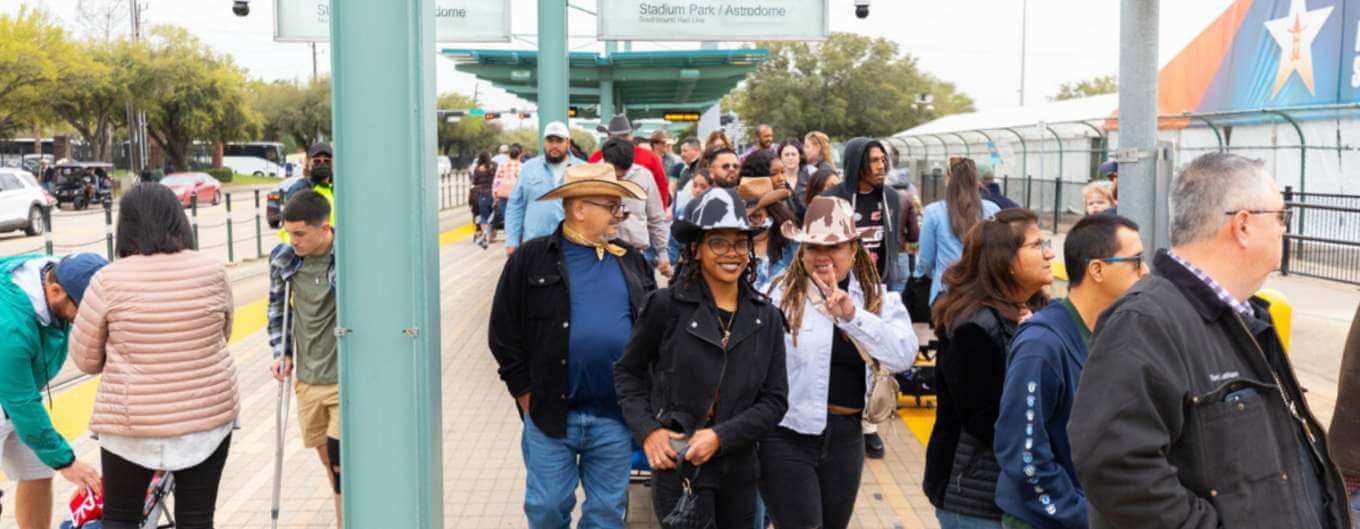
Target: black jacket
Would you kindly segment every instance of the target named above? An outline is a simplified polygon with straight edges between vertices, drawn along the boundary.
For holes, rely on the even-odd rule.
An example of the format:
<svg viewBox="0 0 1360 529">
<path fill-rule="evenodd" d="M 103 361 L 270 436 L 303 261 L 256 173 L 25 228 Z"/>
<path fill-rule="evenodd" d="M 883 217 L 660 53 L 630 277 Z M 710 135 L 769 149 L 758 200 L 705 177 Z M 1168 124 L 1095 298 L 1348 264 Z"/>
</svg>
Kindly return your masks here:
<svg viewBox="0 0 1360 529">
<path fill-rule="evenodd" d="M 1002 317 L 995 309 L 984 307 L 954 322 L 949 333 L 941 339 L 936 375 L 938 405 L 936 421 L 928 444 L 923 485 L 927 498 L 937 508 L 971 516 L 1000 520 L 1002 512 L 995 504 L 996 483 L 999 478 L 1000 468 L 993 453 L 994 426 L 998 418 L 1005 375 L 1007 346 L 1016 333 L 1017 324 Z"/>
<path fill-rule="evenodd" d="M 984 185 L 981 195 L 983 199 L 991 201 L 997 205 L 1001 210 L 1019 208 L 1018 204 L 1006 196 L 1002 191 L 1001 186 L 993 181 Z"/>
<path fill-rule="evenodd" d="M 570 282 L 561 252 L 561 224 L 553 234 L 523 243 L 509 258 L 502 272 L 492 305 L 489 328 L 489 346 L 499 365 L 499 373 L 512 396 L 530 393 L 530 414 L 536 426 L 550 436 L 560 438 L 566 436 L 567 392 L 569 387 L 568 362 L 569 329 L 571 320 Z M 641 305 L 648 293 L 656 289 L 654 275 L 641 254 L 619 241 L 614 242 L 628 251 L 619 259 L 628 289 L 633 321 L 637 322 Z"/>
<path fill-rule="evenodd" d="M 1310 411 L 1262 300 L 1253 297 L 1254 318 L 1244 318 L 1216 296 L 1209 287 L 1164 252 L 1157 253 L 1153 274 L 1142 279 L 1105 312 L 1097 325 L 1068 426 L 1077 473 L 1087 495 L 1092 527 L 1180 529 L 1315 528 L 1319 509 L 1308 489 L 1323 497 L 1330 522 L 1321 527 L 1351 528 L 1344 485 L 1329 455 L 1322 429 Z"/>
<path fill-rule="evenodd" d="M 886 185 L 881 185 L 877 188 L 882 194 L 882 203 L 888 215 L 884 218 L 885 236 L 883 244 L 885 271 L 880 271 L 884 285 L 894 285 L 899 279 L 900 272 L 897 265 L 897 258 L 902 241 L 901 224 L 900 220 L 902 214 L 900 200 L 897 191 Z M 850 140 L 844 151 L 843 182 L 826 190 L 822 195 L 842 198 L 854 205 L 858 194 L 860 174 L 868 148 L 878 146 L 885 154 L 889 151 L 877 140 L 860 137 Z"/>
<path fill-rule="evenodd" d="M 718 397 L 712 428 L 720 440 L 720 454 L 746 449 L 775 428 L 787 410 L 788 377 L 785 370 L 784 319 L 778 308 L 743 284 L 727 350 L 721 347 L 722 330 L 703 279 L 680 280 L 673 287 L 657 291 L 649 297 L 621 359 L 615 364 L 615 384 L 625 420 L 640 444 L 654 430 L 665 427 L 688 435 L 706 427 L 707 412 Z"/>
</svg>

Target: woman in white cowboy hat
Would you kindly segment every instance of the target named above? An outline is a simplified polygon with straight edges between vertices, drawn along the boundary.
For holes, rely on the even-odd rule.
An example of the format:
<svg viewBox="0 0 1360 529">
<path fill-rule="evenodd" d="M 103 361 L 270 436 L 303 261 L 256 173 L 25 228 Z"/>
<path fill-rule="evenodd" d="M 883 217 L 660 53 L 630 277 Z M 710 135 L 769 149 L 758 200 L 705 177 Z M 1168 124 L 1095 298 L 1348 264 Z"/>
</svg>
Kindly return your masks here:
<svg viewBox="0 0 1360 529">
<path fill-rule="evenodd" d="M 787 222 L 781 227 L 787 237 L 802 244 L 792 265 L 773 287 L 772 302 L 780 307 L 790 328 L 785 337 L 790 400 L 788 411 L 775 431 L 760 441 L 761 495 L 777 527 L 793 529 L 813 528 L 842 529 L 849 525 L 858 491 L 865 454 L 860 422 L 871 407 L 869 400 L 874 384 L 887 383 L 874 377 L 876 367 L 879 373 L 905 371 L 913 361 L 918 344 L 904 305 L 880 282 L 874 261 L 859 241 L 851 205 L 843 199 L 821 196 L 810 201 L 802 230 Z M 895 389 L 888 409 L 895 408 Z"/>
<path fill-rule="evenodd" d="M 754 526 L 759 469 L 755 443 L 772 431 L 787 409 L 787 379 L 784 363 L 783 316 L 752 286 L 749 267 L 752 230 L 742 202 L 735 189 L 714 188 L 700 198 L 688 221 L 677 221 L 671 230 L 681 245 L 685 270 L 670 286 L 649 297 L 622 357 L 614 366 L 616 389 L 626 422 L 643 447 L 652 470 L 653 506 L 659 519 L 668 517 L 684 495 L 693 493 L 697 518 L 719 529 L 749 529 Z"/>
<path fill-rule="evenodd" d="M 752 226 L 758 230 L 753 239 L 754 266 L 756 277 L 754 283 L 759 291 L 766 292 L 772 280 L 787 269 L 797 249 L 797 244 L 785 237 L 780 230 L 781 223 L 794 220 L 794 214 L 785 201 L 792 195 L 789 190 L 776 187 L 771 177 L 749 177 L 741 179 L 737 192 L 745 203 L 747 215 Z"/>
</svg>

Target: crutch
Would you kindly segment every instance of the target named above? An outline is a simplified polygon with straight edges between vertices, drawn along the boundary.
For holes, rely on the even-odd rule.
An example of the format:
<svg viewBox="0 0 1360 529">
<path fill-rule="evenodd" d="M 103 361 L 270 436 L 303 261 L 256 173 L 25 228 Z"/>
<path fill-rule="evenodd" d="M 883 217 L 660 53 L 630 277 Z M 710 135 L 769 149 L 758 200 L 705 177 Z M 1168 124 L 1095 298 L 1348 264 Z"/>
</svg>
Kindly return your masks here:
<svg viewBox="0 0 1360 529">
<path fill-rule="evenodd" d="M 271 528 L 277 529 L 280 509 L 283 460 L 287 420 L 290 407 L 290 400 L 291 372 L 286 369 L 287 363 L 287 353 L 291 348 L 291 330 L 289 318 L 291 311 L 289 307 L 291 300 L 291 283 L 285 283 L 283 322 L 283 346 L 286 352 L 280 359 L 282 363 L 281 367 L 285 373 L 284 378 L 279 385 L 279 404 L 276 417 L 277 432 L 276 439 L 276 450 L 274 464 L 274 476 L 271 511 Z"/>
</svg>

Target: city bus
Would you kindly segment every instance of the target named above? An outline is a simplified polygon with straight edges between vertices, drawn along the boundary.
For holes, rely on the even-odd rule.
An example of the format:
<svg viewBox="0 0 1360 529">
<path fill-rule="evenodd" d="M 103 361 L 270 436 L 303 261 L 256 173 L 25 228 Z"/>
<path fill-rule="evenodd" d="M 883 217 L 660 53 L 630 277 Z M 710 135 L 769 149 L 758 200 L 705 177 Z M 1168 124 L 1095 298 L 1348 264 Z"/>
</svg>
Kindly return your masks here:
<svg viewBox="0 0 1360 529">
<path fill-rule="evenodd" d="M 242 143 L 227 143 L 224 147 L 223 166 L 231 169 L 236 173 L 263 176 L 285 177 L 287 172 L 283 144 L 278 142 L 244 142 Z"/>
</svg>

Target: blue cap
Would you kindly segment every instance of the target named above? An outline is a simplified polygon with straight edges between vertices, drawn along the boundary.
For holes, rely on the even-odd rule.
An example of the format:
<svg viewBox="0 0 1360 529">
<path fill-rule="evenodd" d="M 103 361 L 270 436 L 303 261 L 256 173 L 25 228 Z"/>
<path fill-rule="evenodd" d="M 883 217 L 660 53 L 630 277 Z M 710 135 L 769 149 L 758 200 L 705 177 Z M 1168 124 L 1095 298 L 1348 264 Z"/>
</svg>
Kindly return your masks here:
<svg viewBox="0 0 1360 529">
<path fill-rule="evenodd" d="M 1098 174 L 1101 176 L 1107 176 L 1113 173 L 1117 173 L 1118 165 L 1115 160 L 1107 160 L 1098 167 Z"/>
<path fill-rule="evenodd" d="M 57 282 L 74 302 L 79 305 L 93 275 L 109 263 L 105 258 L 95 253 L 76 253 L 63 258 L 56 266 L 55 273 Z"/>
</svg>

